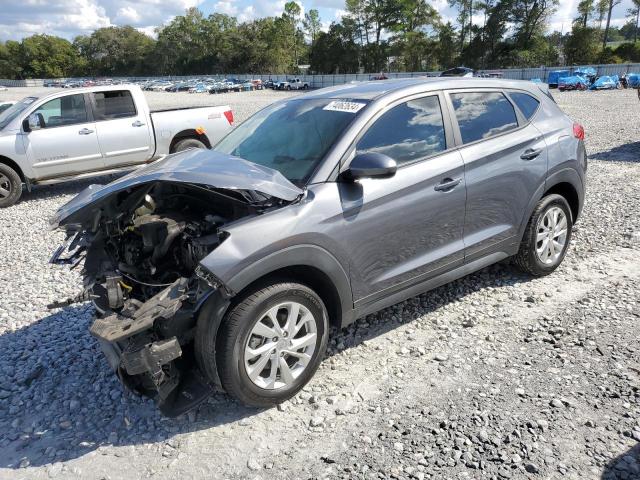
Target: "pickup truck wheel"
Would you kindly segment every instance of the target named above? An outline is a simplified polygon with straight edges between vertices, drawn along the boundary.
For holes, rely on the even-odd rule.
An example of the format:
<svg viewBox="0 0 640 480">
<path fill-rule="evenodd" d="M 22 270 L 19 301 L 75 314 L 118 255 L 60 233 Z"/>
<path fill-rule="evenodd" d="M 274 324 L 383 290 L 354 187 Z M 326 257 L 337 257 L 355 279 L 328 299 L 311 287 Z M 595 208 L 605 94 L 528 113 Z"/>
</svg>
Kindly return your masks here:
<svg viewBox="0 0 640 480">
<path fill-rule="evenodd" d="M 543 276 L 551 273 L 560 265 L 564 258 L 570 242 L 572 230 L 572 217 L 571 210 L 565 198 L 556 194 L 552 194 L 540 199 L 529 221 L 518 252 L 515 258 L 516 265 L 526 272 L 536 276 Z"/>
<path fill-rule="evenodd" d="M 192 148 L 206 149 L 207 148 L 205 144 L 199 140 L 192 138 L 188 138 L 181 140 L 174 145 L 173 153 L 180 152 Z"/>
<path fill-rule="evenodd" d="M 4 164 L 0 164 L 0 208 L 5 208 L 13 205 L 20 199 L 22 192 L 22 181 L 17 172 L 10 167 Z"/>
<path fill-rule="evenodd" d="M 272 284 L 249 294 L 227 313 L 218 333 L 216 343 L 216 355 L 219 377 L 226 392 L 244 404 L 260 407 L 272 406 L 293 397 L 311 378 L 317 369 L 326 351 L 328 328 L 328 319 L 326 309 L 322 301 L 314 291 L 303 285 L 289 282 Z"/>
</svg>

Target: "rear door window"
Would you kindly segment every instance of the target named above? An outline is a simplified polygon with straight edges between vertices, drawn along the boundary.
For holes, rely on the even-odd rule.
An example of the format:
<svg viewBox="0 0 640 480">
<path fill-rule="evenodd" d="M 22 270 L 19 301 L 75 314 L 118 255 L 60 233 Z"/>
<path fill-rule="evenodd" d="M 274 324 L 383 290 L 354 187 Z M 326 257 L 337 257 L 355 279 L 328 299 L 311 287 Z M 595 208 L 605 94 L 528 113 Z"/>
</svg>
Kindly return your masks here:
<svg viewBox="0 0 640 480">
<path fill-rule="evenodd" d="M 98 121 L 134 117 L 137 115 L 135 104 L 130 91 L 126 90 L 120 91 L 112 91 L 96 92 L 93 94 L 95 109 L 95 119 Z"/>
<path fill-rule="evenodd" d="M 516 113 L 512 105 L 502 92 L 467 92 L 465 93 L 454 93 L 450 94 L 458 123 L 463 143 L 467 144 L 479 140 L 486 139 L 517 128 L 518 126 Z"/>
<path fill-rule="evenodd" d="M 522 113 L 527 120 L 531 119 L 537 110 L 539 105 L 539 101 L 531 95 L 525 93 L 519 92 L 509 92 L 509 95 L 518 108 Z"/>
<path fill-rule="evenodd" d="M 356 147 L 357 153 L 376 152 L 387 155 L 396 161 L 398 165 L 413 162 L 446 150 L 446 144 L 444 124 L 438 96 L 434 95 L 409 101 L 395 106 L 381 116 L 366 132 L 358 142 Z"/>
</svg>

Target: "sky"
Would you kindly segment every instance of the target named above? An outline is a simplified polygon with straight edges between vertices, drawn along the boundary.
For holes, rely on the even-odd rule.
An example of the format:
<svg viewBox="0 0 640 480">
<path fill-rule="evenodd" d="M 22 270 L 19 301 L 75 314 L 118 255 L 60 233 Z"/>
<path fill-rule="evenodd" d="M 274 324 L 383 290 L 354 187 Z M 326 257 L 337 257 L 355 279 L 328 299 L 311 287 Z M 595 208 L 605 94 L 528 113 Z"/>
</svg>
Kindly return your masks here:
<svg viewBox="0 0 640 480">
<path fill-rule="evenodd" d="M 199 7 L 206 15 L 217 12 L 236 16 L 242 21 L 268 16 L 280 15 L 284 9 L 285 0 L 127 0 L 0 0 L 0 40 L 19 40 L 30 35 L 44 33 L 59 36 L 71 40 L 77 35 L 90 33 L 100 27 L 131 25 L 152 36 L 155 28 L 166 23 L 189 7 Z M 313 8 L 318 9 L 325 29 L 344 14 L 344 0 L 297 0 L 301 5 L 303 13 Z M 548 27 L 550 31 L 568 31 L 571 27 L 571 21 L 576 15 L 576 7 L 579 0 L 562 0 Z M 624 25 L 627 10 L 631 5 L 632 0 L 623 0 L 621 4 L 615 7 L 612 16 L 612 24 L 616 26 Z M 455 21 L 456 12 L 449 7 L 447 0 L 431 0 L 431 4 L 439 11 L 445 21 Z"/>
</svg>

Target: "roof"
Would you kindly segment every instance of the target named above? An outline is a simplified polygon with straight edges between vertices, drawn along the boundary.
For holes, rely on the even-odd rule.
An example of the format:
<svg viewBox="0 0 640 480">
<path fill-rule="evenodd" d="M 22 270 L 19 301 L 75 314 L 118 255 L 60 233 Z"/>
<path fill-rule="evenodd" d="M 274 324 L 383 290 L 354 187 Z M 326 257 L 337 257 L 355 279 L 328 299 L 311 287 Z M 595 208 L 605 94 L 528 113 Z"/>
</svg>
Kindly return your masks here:
<svg viewBox="0 0 640 480">
<path fill-rule="evenodd" d="M 535 84 L 529 81 L 517 80 L 510 80 L 491 78 L 467 77 L 414 77 L 410 78 L 404 78 L 374 81 L 355 82 L 316 90 L 306 94 L 303 99 L 322 98 L 336 98 L 373 100 L 389 94 L 406 90 L 412 93 L 416 91 L 428 91 L 452 88 L 513 88 L 530 90 Z"/>
</svg>

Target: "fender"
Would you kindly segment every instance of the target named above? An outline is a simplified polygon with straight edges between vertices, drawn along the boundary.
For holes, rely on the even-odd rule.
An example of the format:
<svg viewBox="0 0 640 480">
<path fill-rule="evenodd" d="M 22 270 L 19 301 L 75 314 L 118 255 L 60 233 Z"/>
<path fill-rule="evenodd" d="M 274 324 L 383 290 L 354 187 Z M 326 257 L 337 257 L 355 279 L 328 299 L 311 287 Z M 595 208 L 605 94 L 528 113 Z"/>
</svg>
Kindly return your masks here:
<svg viewBox="0 0 640 480">
<path fill-rule="evenodd" d="M 565 168 L 551 173 L 547 178 L 544 184 L 540 185 L 531 199 L 527 207 L 526 214 L 522 221 L 518 231 L 518 245 L 524 234 L 524 232 L 535 207 L 545 193 L 556 185 L 563 183 L 569 183 L 574 187 L 578 195 L 579 203 L 579 208 L 578 212 L 581 212 L 584 202 L 584 186 L 579 174 L 574 168 Z"/>
<path fill-rule="evenodd" d="M 353 298 L 349 276 L 339 261 L 330 253 L 321 247 L 311 244 L 304 244 L 289 247 L 266 256 L 250 265 L 225 282 L 225 287 L 234 292 L 240 291 L 256 280 L 280 269 L 297 266 L 308 266 L 316 268 L 326 274 L 333 284 L 340 299 L 340 310 L 342 314 L 342 325 L 344 326 L 353 320 Z"/>
</svg>

